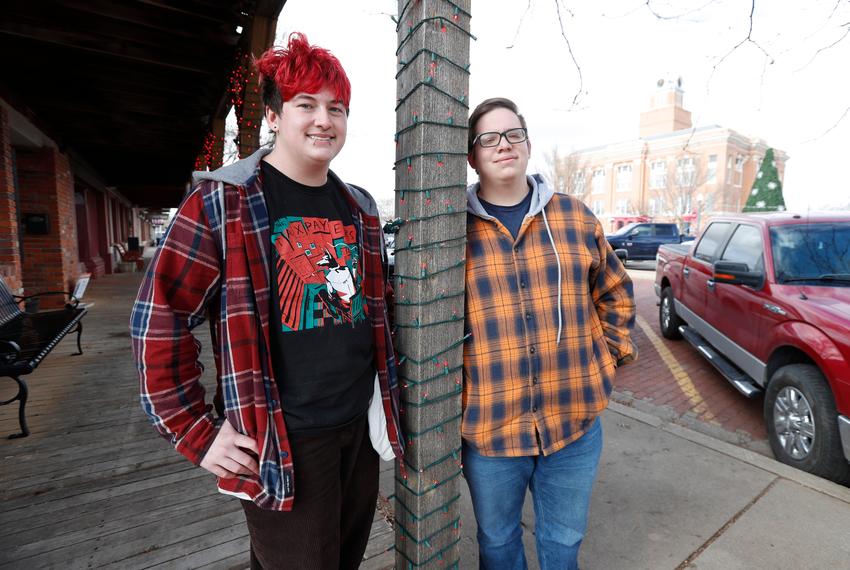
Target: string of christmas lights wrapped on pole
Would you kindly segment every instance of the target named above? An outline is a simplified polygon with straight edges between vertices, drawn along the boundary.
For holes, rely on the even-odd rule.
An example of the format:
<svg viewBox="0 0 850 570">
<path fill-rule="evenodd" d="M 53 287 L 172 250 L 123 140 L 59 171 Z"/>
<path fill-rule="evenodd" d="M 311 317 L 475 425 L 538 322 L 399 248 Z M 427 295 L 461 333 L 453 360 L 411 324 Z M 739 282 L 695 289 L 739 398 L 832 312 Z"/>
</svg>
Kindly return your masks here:
<svg viewBox="0 0 850 570">
<path fill-rule="evenodd" d="M 455 568 L 459 567 L 461 458 L 460 433 L 464 324 L 464 305 L 466 148 L 471 0 L 400 0 L 397 20 L 398 48 L 396 127 L 396 218 L 387 228 L 396 233 L 395 268 L 395 330 L 401 390 L 402 419 L 406 440 L 406 457 L 396 468 L 395 503 L 395 534 L 396 568 L 411 570 L 421 568 Z"/>
</svg>

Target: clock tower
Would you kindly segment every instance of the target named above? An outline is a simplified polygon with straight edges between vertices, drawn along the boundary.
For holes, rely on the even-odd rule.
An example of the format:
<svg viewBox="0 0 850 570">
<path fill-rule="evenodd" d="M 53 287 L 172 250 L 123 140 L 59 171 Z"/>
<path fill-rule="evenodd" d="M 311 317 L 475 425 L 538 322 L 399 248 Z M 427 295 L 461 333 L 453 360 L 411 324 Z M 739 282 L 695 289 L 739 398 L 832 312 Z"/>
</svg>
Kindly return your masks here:
<svg viewBox="0 0 850 570">
<path fill-rule="evenodd" d="M 640 115 L 639 136 L 643 138 L 654 135 L 692 128 L 691 112 L 683 108 L 682 77 L 670 77 L 662 78 L 657 81 L 657 87 L 651 99 L 650 108 Z"/>
</svg>

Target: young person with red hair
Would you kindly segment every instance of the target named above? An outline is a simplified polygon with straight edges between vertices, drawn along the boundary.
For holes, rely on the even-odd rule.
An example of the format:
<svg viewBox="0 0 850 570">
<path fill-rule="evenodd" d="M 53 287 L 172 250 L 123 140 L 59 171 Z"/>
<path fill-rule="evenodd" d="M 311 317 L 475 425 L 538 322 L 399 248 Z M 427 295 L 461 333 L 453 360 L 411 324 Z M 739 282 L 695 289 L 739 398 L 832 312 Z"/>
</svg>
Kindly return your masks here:
<svg viewBox="0 0 850 570">
<path fill-rule="evenodd" d="M 219 491 L 241 498 L 251 538 L 251 568 L 357 569 L 367 544 L 377 498 L 379 455 L 386 460 L 401 456 L 397 380 L 387 310 L 386 258 L 376 204 L 365 190 L 343 183 L 328 167 L 345 144 L 351 87 L 342 65 L 329 51 L 309 44 L 306 37 L 295 32 L 284 49 L 270 49 L 255 62 L 261 76 L 266 119 L 275 136 L 274 145 L 215 172 L 195 172 L 193 190 L 180 207 L 142 283 L 132 314 L 133 347 L 140 376 L 142 407 L 158 431 L 190 460 L 218 476 Z M 201 384 L 200 344 L 191 331 L 209 318 L 216 364 L 216 395 L 208 405 Z"/>
</svg>

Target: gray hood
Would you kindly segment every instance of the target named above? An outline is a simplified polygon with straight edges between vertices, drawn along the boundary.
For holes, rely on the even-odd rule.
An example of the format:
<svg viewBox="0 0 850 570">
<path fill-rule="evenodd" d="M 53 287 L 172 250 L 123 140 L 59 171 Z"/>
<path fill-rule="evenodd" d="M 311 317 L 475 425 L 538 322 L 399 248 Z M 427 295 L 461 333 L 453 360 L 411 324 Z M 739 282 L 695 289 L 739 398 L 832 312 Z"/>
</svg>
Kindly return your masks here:
<svg viewBox="0 0 850 570">
<path fill-rule="evenodd" d="M 527 183 L 531 189 L 532 195 L 531 202 L 527 216 L 534 216 L 541 213 L 554 194 L 554 191 L 548 186 L 543 178 L 538 174 L 526 176 Z M 478 194 L 480 187 L 480 182 L 477 182 L 467 187 L 466 191 L 467 197 L 467 212 L 477 216 L 483 219 L 492 220 L 493 216 L 489 215 L 481 203 Z"/>
<path fill-rule="evenodd" d="M 262 159 L 273 150 L 273 146 L 266 146 L 260 148 L 249 156 L 234 163 L 212 171 L 195 171 L 192 175 L 192 184 L 193 188 L 203 181 L 212 181 L 234 186 L 245 186 L 258 170 Z M 328 176 L 339 185 L 347 189 L 358 205 L 367 215 L 378 216 L 377 205 L 370 195 L 362 188 L 344 183 L 335 173 L 329 170 Z"/>
<path fill-rule="evenodd" d="M 192 175 L 192 186 L 195 187 L 202 181 L 209 180 L 223 183 L 235 186 L 244 186 L 255 173 L 258 168 L 263 157 L 270 153 L 272 149 L 271 145 L 266 147 L 262 147 L 249 156 L 234 163 L 217 169 L 213 171 L 195 171 Z"/>
</svg>

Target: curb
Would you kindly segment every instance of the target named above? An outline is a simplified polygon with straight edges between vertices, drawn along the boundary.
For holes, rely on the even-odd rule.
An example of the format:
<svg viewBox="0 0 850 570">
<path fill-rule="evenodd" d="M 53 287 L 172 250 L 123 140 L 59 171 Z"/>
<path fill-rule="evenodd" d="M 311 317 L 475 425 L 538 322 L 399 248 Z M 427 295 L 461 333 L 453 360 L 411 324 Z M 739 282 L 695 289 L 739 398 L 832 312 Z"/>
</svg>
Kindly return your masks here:
<svg viewBox="0 0 850 570">
<path fill-rule="evenodd" d="M 757 453 L 717 439 L 682 426 L 667 422 L 660 418 L 618 403 L 613 400 L 609 402 L 608 409 L 613 412 L 656 428 L 703 447 L 707 448 L 805 487 L 829 496 L 846 503 L 850 505 L 850 489 L 841 485 L 799 470 Z"/>
</svg>

